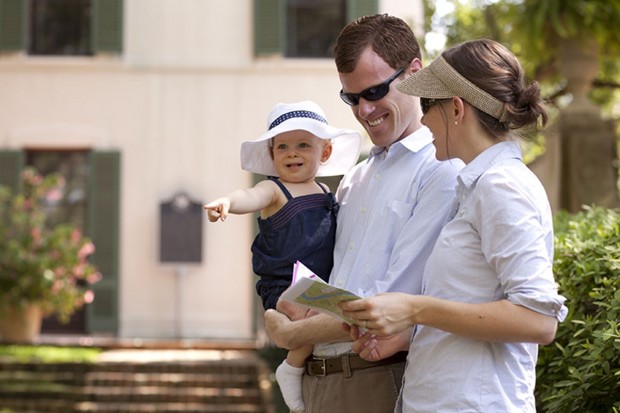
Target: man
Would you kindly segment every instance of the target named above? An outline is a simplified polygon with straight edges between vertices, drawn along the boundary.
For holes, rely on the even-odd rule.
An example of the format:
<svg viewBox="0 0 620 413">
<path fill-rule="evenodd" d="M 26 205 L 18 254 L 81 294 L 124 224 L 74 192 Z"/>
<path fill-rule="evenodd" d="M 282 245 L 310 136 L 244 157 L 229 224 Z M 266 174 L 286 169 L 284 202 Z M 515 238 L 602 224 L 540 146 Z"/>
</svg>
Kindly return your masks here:
<svg viewBox="0 0 620 413">
<path fill-rule="evenodd" d="M 375 15 L 361 18 L 345 27 L 338 37 L 334 51 L 342 89 L 339 96 L 350 106 L 355 117 L 366 130 L 374 145 L 367 160 L 359 164 L 344 177 L 338 190 L 339 210 L 333 266 L 329 282 L 363 296 L 389 291 L 420 293 L 422 286 L 422 273 L 427 258 L 443 225 L 451 218 L 456 208 L 455 193 L 456 175 L 462 164 L 458 161 L 442 162 L 437 161 L 430 131 L 422 126 L 419 99 L 399 92 L 393 86 L 422 67 L 420 48 L 409 26 L 399 18 L 386 15 Z M 314 343 L 313 356 L 307 363 L 303 381 L 303 399 L 307 413 L 322 412 L 392 412 L 400 389 L 406 354 L 401 352 L 378 362 L 368 362 L 351 353 L 350 337 L 337 320 L 323 314 L 293 322 L 273 309 L 265 313 L 267 333 L 278 346 L 289 349 Z"/>
</svg>

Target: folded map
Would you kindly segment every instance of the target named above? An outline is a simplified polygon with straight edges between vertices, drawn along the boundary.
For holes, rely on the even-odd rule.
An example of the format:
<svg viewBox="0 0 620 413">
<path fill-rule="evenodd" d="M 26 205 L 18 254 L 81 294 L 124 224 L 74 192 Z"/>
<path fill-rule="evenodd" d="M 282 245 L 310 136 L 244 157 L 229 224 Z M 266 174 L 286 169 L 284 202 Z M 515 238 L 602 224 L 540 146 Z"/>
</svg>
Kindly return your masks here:
<svg viewBox="0 0 620 413">
<path fill-rule="evenodd" d="M 355 321 L 343 315 L 341 310 L 337 304 L 342 301 L 349 301 L 362 298 L 348 291 L 331 285 L 324 281 L 299 261 L 297 261 L 294 267 L 293 277 L 291 285 L 279 298 L 285 301 L 306 308 L 314 309 L 338 318 L 349 324 L 355 324 Z"/>
</svg>

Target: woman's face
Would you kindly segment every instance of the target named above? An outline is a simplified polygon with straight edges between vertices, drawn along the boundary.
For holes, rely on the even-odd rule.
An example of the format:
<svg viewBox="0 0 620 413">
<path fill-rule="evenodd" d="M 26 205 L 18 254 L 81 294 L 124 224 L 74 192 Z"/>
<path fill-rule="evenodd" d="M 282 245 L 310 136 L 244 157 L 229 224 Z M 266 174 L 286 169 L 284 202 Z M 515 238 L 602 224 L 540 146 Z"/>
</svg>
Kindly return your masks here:
<svg viewBox="0 0 620 413">
<path fill-rule="evenodd" d="M 454 153 L 451 154 L 449 149 L 450 125 L 446 110 L 444 106 L 450 99 L 433 100 L 433 99 L 421 98 L 421 106 L 424 114 L 421 120 L 422 124 L 430 129 L 434 138 L 433 142 L 436 149 L 436 158 L 439 160 L 447 160 L 456 157 Z"/>
</svg>

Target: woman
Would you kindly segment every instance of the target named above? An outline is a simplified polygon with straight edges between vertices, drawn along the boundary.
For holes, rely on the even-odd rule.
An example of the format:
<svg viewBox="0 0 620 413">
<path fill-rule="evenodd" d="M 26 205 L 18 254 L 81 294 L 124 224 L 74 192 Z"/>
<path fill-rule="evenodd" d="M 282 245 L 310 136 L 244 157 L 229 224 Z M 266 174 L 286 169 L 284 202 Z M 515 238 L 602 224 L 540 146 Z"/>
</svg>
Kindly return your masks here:
<svg viewBox="0 0 620 413">
<path fill-rule="evenodd" d="M 537 83 L 526 84 L 522 68 L 514 55 L 497 42 L 484 39 L 463 43 L 447 50 L 427 67 L 412 75 L 397 86 L 401 92 L 420 97 L 423 114 L 422 123 L 432 130 L 438 160 L 460 158 L 466 165 L 457 178 L 458 210 L 455 217 L 443 229 L 425 268 L 423 295 L 388 293 L 342 304 L 342 308 L 368 332 L 358 338 L 354 347 L 362 357 L 371 360 L 386 357 L 405 343 L 410 351 L 399 408 L 406 412 L 535 412 L 534 389 L 538 344 L 548 344 L 554 339 L 558 321 L 565 319 L 567 310 L 562 296 L 558 295 L 552 272 L 553 248 L 553 220 L 545 190 L 532 172 L 524 165 L 515 130 L 545 124 L 547 120 Z M 358 329 L 353 326 L 352 334 L 357 337 Z"/>
</svg>

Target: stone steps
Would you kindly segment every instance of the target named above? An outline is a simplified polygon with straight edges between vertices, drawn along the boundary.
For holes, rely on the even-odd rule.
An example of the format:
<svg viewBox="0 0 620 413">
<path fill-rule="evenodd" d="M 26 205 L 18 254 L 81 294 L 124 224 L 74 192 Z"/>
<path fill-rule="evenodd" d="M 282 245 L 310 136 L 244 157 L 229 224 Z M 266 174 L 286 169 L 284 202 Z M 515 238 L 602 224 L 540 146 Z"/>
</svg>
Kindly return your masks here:
<svg viewBox="0 0 620 413">
<path fill-rule="evenodd" d="M 273 409 L 270 396 L 271 390 L 265 365 L 256 355 L 226 360 L 136 361 L 85 363 L 24 363 L 0 361 L 0 413 L 57 413 L 174 412 L 271 413 Z"/>
</svg>

